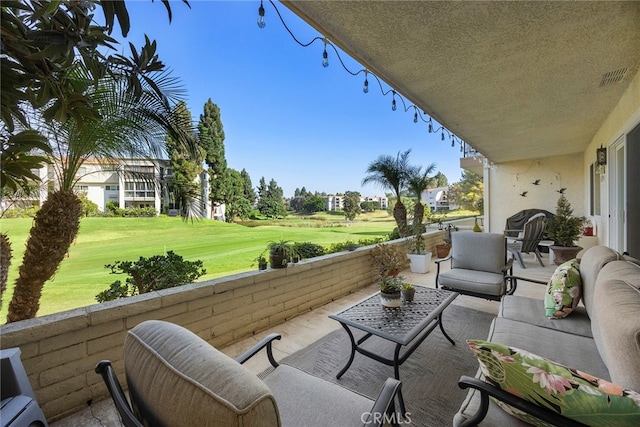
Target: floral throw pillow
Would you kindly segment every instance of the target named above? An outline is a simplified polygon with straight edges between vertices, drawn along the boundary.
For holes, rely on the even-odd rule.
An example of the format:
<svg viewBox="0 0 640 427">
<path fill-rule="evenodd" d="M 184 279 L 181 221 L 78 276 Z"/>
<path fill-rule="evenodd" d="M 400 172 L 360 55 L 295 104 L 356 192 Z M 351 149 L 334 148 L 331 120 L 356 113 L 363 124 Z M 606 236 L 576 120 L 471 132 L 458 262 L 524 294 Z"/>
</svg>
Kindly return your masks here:
<svg viewBox="0 0 640 427">
<path fill-rule="evenodd" d="M 566 417 L 593 427 L 608 426 L 623 427 L 640 426 L 640 393 L 628 390 L 612 383 L 564 366 L 523 350 L 496 343 L 479 340 L 467 340 L 468 345 L 478 359 L 485 381 L 523 399 Z M 502 409 L 528 423 L 540 426 L 548 424 L 530 415 L 499 401 L 495 401 Z"/>
<path fill-rule="evenodd" d="M 578 304 L 581 296 L 582 286 L 581 278 L 579 270 L 579 263 L 575 258 L 558 266 L 548 283 L 544 299 L 545 313 L 548 318 L 558 319 L 568 316 L 575 308 Z"/>
</svg>

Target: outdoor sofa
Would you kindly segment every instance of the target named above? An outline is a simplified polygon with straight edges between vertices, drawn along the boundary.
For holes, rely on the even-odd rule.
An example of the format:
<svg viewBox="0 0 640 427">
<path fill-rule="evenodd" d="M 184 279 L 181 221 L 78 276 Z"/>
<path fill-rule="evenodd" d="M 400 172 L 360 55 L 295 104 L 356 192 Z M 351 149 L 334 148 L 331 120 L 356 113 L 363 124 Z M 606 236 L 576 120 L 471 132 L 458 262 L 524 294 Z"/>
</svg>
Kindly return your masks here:
<svg viewBox="0 0 640 427">
<path fill-rule="evenodd" d="M 599 386 L 597 378 L 609 381 L 626 389 L 640 393 L 640 265 L 605 246 L 596 246 L 587 250 L 581 258 L 579 272 L 582 283 L 581 303 L 565 318 L 551 319 L 546 317 L 543 300 L 508 294 L 501 299 L 498 316 L 494 319 L 487 340 L 491 343 L 486 348 L 490 348 L 497 343 L 523 350 L 576 370 L 577 374 L 588 373 L 595 389 Z M 500 408 L 490 396 L 497 397 L 499 402 L 512 402 L 510 410 L 521 413 L 529 411 L 555 425 L 583 425 L 556 413 L 547 407 L 553 404 L 543 400 L 532 404 L 485 381 L 481 368 L 475 378 L 462 377 L 458 386 L 470 389 L 454 419 L 454 426 L 480 425 L 489 426 L 520 426 L 529 425 Z M 639 394 L 630 394 L 638 405 L 631 421 L 640 425 L 640 403 Z M 483 399 L 488 408 L 485 416 L 480 409 Z M 612 416 L 610 425 L 619 425 Z M 621 396 L 630 396 L 619 389 Z M 530 415 L 524 414 L 525 419 Z"/>
</svg>

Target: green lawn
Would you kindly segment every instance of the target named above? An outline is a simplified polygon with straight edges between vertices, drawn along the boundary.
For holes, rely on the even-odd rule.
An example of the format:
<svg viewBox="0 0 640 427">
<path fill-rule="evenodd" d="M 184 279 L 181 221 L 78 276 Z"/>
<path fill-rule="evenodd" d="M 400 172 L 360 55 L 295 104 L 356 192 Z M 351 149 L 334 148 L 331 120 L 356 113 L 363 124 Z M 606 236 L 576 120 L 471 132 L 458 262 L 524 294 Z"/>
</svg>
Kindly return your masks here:
<svg viewBox="0 0 640 427">
<path fill-rule="evenodd" d="M 135 260 L 139 257 L 157 255 L 171 250 L 189 260 L 202 260 L 208 273 L 199 280 L 204 280 L 253 269 L 253 259 L 263 251 L 268 241 L 282 239 L 302 242 L 307 241 L 327 246 L 333 243 L 387 235 L 394 227 L 393 219 L 384 212 L 359 216 L 353 223 L 346 223 L 343 216 L 325 213 L 308 216 L 291 216 L 275 225 L 258 226 L 253 222 L 248 226 L 205 220 L 184 223 L 180 218 L 161 217 L 155 218 L 82 218 L 79 235 L 52 281 L 45 284 L 39 312 L 39 316 L 97 303 L 93 297 L 116 279 L 125 279 L 120 275 L 111 275 L 104 265 L 119 260 Z M 3 306 L 0 312 L 0 323 L 4 323 L 14 283 L 23 255 L 26 239 L 33 220 L 29 218 L 3 219 L 0 224 L 0 230 L 8 235 L 12 243 L 13 255 L 7 290 L 3 296 Z"/>
</svg>

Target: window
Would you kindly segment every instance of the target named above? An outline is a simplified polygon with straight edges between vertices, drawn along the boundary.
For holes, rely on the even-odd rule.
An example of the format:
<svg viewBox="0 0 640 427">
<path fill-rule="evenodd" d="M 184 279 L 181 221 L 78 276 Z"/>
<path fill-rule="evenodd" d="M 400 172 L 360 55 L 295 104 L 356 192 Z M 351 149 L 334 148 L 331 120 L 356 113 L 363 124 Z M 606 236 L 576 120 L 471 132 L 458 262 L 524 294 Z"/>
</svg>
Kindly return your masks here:
<svg viewBox="0 0 640 427">
<path fill-rule="evenodd" d="M 108 191 L 119 191 L 119 185 L 105 185 L 105 190 Z"/>
<path fill-rule="evenodd" d="M 89 188 L 88 185 L 78 185 L 74 186 L 74 192 L 87 192 Z"/>
</svg>

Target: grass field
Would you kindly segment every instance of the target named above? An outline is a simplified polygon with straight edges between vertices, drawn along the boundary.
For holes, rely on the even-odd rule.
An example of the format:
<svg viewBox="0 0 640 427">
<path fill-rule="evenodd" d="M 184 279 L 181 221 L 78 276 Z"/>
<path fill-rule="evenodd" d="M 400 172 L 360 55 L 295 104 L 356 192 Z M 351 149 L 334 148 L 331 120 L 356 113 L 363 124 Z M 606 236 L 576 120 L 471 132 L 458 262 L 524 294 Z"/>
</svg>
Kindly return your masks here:
<svg viewBox="0 0 640 427">
<path fill-rule="evenodd" d="M 375 213 L 362 215 L 352 223 L 345 222 L 343 216 L 329 213 L 322 213 L 309 216 L 290 216 L 285 220 L 276 222 L 258 221 L 250 222 L 246 225 L 230 224 L 205 220 L 184 223 L 180 218 L 162 216 L 155 218 L 83 218 L 77 238 L 53 279 L 45 284 L 39 312 L 40 316 L 96 303 L 95 295 L 108 287 L 110 283 L 118 279 L 124 280 L 124 275 L 111 275 L 104 265 L 119 260 L 136 260 L 141 256 L 159 255 L 171 250 L 189 260 L 202 260 L 208 273 L 198 280 L 204 280 L 254 269 L 253 261 L 264 249 L 268 241 L 283 239 L 301 242 L 308 241 L 326 246 L 334 243 L 388 235 L 395 226 L 393 218 L 381 211 Z M 3 296 L 3 306 L 0 312 L 0 323 L 4 323 L 13 287 L 23 255 L 25 244 L 32 222 L 30 218 L 3 219 L 0 224 L 0 230 L 8 235 L 12 243 L 13 255 L 7 290 Z"/>
</svg>

